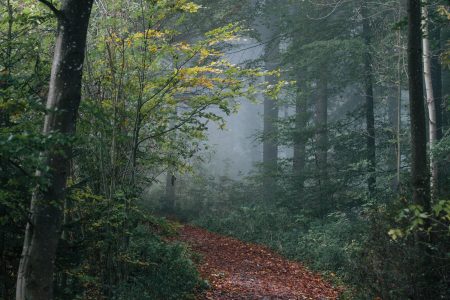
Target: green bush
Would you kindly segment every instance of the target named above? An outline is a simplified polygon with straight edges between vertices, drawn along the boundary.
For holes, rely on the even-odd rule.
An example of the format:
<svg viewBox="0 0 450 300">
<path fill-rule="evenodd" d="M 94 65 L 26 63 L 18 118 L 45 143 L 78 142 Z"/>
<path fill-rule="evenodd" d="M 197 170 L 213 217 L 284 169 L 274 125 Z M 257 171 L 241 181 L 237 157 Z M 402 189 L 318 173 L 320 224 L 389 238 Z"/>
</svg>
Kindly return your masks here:
<svg viewBox="0 0 450 300">
<path fill-rule="evenodd" d="M 65 211 L 72 221 L 65 227 L 66 231 L 58 249 L 56 279 L 56 291 L 57 299 L 113 299 L 117 300 L 128 299 L 191 299 L 196 291 L 204 285 L 191 258 L 191 254 L 183 244 L 171 240 L 177 229 L 173 224 L 149 214 L 132 199 L 128 199 L 119 195 L 114 199 L 109 199 L 96 195 L 90 189 L 78 189 L 71 194 L 71 209 Z"/>
<path fill-rule="evenodd" d="M 189 258 L 189 254 L 183 245 L 176 243 L 168 243 L 163 241 L 155 236 L 149 236 L 147 228 L 139 226 L 131 233 L 130 246 L 127 253 L 129 262 L 129 271 L 128 280 L 119 284 L 115 289 L 113 299 L 153 299 L 194 299 L 193 291 L 202 285 L 197 272 L 195 266 Z"/>
</svg>

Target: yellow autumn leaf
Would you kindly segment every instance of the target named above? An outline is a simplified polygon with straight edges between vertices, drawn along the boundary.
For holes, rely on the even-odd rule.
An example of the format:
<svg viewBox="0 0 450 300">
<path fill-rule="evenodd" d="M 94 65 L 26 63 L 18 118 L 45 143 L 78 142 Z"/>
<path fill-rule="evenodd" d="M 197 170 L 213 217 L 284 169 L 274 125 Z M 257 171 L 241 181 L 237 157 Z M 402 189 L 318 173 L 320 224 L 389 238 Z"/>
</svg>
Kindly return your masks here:
<svg viewBox="0 0 450 300">
<path fill-rule="evenodd" d="M 191 13 L 196 13 L 201 7 L 201 5 L 196 4 L 192 2 L 187 2 L 189 3 L 182 4 L 180 7 L 180 9 L 186 12 Z"/>
</svg>

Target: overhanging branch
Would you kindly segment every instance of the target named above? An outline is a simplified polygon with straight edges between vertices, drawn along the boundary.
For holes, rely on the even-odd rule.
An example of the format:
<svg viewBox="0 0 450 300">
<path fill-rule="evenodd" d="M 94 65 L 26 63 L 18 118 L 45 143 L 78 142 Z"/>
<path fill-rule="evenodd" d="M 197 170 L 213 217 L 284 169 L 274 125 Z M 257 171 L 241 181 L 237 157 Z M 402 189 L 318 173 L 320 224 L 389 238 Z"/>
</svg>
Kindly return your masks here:
<svg viewBox="0 0 450 300">
<path fill-rule="evenodd" d="M 60 17 L 61 13 L 61 11 L 56 8 L 53 4 L 53 3 L 47 0 L 37 0 L 48 7 L 56 16 L 56 17 Z"/>
</svg>

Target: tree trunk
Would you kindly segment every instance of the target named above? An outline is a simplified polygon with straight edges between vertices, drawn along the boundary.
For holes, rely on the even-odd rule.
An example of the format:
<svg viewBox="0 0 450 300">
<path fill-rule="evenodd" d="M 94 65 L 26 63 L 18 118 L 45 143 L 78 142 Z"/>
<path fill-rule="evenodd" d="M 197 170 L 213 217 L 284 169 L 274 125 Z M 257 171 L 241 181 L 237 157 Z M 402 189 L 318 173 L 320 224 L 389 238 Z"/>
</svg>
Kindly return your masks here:
<svg viewBox="0 0 450 300">
<path fill-rule="evenodd" d="M 442 45 L 441 36 L 441 29 L 439 25 L 434 25 L 436 26 L 430 27 L 429 36 L 431 42 L 431 73 L 433 88 L 433 93 L 436 111 L 436 120 L 437 140 L 441 139 L 443 135 L 443 110 L 442 112 L 443 106 L 442 88 L 443 90 L 442 81 L 442 69 L 440 60 L 440 56 L 442 53 L 441 49 Z M 435 47 L 432 46 L 434 43 Z"/>
<path fill-rule="evenodd" d="M 263 183 L 262 192 L 265 203 L 269 203 L 273 200 L 277 185 L 275 177 L 277 172 L 278 164 L 278 157 L 277 124 L 279 111 L 277 103 L 271 97 L 264 95 L 264 102 L 263 131 L 263 157 L 262 161 Z M 279 21 L 280 16 L 276 12 L 271 9 L 278 2 L 275 0 L 270 0 L 264 1 L 256 0 L 252 0 L 252 5 L 255 9 L 261 9 L 261 14 L 255 21 L 255 27 L 257 30 L 261 41 L 265 44 L 263 58 L 266 70 L 271 71 L 276 69 L 279 65 L 279 38 L 276 31 L 274 30 Z M 268 76 L 264 79 L 271 84 L 275 82 L 274 76 Z"/>
<path fill-rule="evenodd" d="M 173 172 L 172 171 L 168 171 L 166 177 L 166 189 L 164 206 L 163 208 L 165 213 L 171 214 L 174 212 L 176 196 L 175 191 L 176 178 Z"/>
<path fill-rule="evenodd" d="M 371 42 L 371 29 L 368 17 L 367 1 L 364 1 L 362 8 L 363 30 L 363 37 L 365 45 L 364 60 L 364 86 L 366 106 L 366 125 L 367 135 L 366 146 L 369 176 L 367 181 L 369 196 L 374 195 L 376 180 L 375 172 L 376 166 L 376 156 L 375 133 L 374 99 L 373 92 L 373 76 L 372 57 L 370 52 Z"/>
<path fill-rule="evenodd" d="M 413 192 L 413 199 L 414 203 L 421 205 L 428 211 L 430 206 L 429 187 L 429 176 L 427 160 L 427 146 L 425 112 L 423 97 L 422 62 L 422 56 L 421 39 L 422 35 L 421 28 L 421 9 L 420 0 L 408 0 L 408 13 L 409 25 L 408 48 L 408 67 L 410 99 L 411 135 L 412 158 L 411 165 Z"/>
<path fill-rule="evenodd" d="M 398 85 L 397 98 L 397 115 L 396 138 L 396 162 L 397 160 L 396 169 L 396 191 L 401 191 L 401 176 L 402 154 L 401 136 L 402 124 L 402 91 L 401 72 L 399 67 L 398 75 L 399 81 Z"/>
<path fill-rule="evenodd" d="M 265 95 L 264 104 L 264 114 L 263 135 L 264 135 L 263 146 L 264 190 L 264 197 L 266 201 L 270 201 L 273 197 L 276 186 L 274 178 L 276 174 L 278 166 L 278 146 L 277 137 L 278 133 L 276 124 L 278 120 L 279 109 L 275 100 Z M 278 53 L 278 42 L 270 43 L 266 48 L 265 59 L 266 69 L 270 71 L 276 69 L 277 65 L 276 61 Z M 274 78 L 271 76 L 265 79 L 270 83 L 274 83 Z"/>
<path fill-rule="evenodd" d="M 328 85 L 327 81 L 324 75 L 319 79 L 317 85 L 317 96 L 315 108 L 315 115 L 316 137 L 316 161 L 318 169 L 319 175 L 319 183 L 322 188 L 325 184 L 328 178 L 327 163 L 328 165 L 328 115 L 328 97 L 327 93 Z"/>
<path fill-rule="evenodd" d="M 45 118 L 43 133 L 46 135 L 63 134 L 65 142 L 61 142 L 42 154 L 43 163 L 49 168 L 46 186 L 37 186 L 31 201 L 30 218 L 26 230 L 23 250 L 18 273 L 16 293 L 16 300 L 44 300 L 53 299 L 53 275 L 57 244 L 60 235 L 62 211 L 65 195 L 65 191 L 71 148 L 66 139 L 74 134 L 78 109 L 81 97 L 81 83 L 88 25 L 93 0 L 64 0 L 59 11 L 52 7 L 58 18 L 58 29 L 47 103 L 48 112 Z M 36 176 L 44 176 L 38 170 Z"/>
<path fill-rule="evenodd" d="M 389 147 L 388 167 L 390 172 L 392 171 L 393 177 L 391 183 L 391 190 L 394 192 L 398 191 L 399 181 L 399 177 L 398 173 L 399 169 L 399 143 L 398 139 L 399 135 L 399 109 L 401 109 L 399 102 L 400 98 L 398 96 L 398 86 L 392 85 L 394 86 L 389 87 L 387 96 L 388 106 L 388 111 L 389 125 L 391 132 L 390 138 L 392 142 Z"/>
<path fill-rule="evenodd" d="M 402 154 L 401 136 L 402 124 L 402 97 L 403 71 L 404 67 L 403 65 L 405 52 L 403 51 L 402 32 L 399 30 L 397 30 L 397 42 L 396 47 L 401 50 L 398 52 L 396 76 L 397 86 L 397 114 L 396 137 L 396 174 L 395 179 L 396 185 L 393 189 L 397 192 L 401 192 L 402 187 L 401 184 L 401 176 Z M 405 5 L 406 7 L 406 2 L 403 0 L 398 3 L 399 6 L 398 9 L 397 23 L 401 21 L 403 17 L 403 13 L 402 12 Z"/>
<path fill-rule="evenodd" d="M 315 145 L 316 149 L 315 153 L 317 169 L 318 191 L 318 213 L 323 217 L 334 205 L 332 202 L 332 197 L 330 191 L 328 176 L 328 82 L 325 73 L 322 73 L 317 82 L 317 91 L 315 109 L 315 137 L 316 141 Z"/>
<path fill-rule="evenodd" d="M 441 68 L 440 78 L 442 83 L 441 96 L 442 101 L 440 106 L 441 118 L 442 125 L 440 126 L 443 133 L 447 132 L 450 128 L 450 108 L 448 105 L 448 100 L 450 97 L 450 72 L 448 68 Z M 440 190 L 441 195 L 450 195 L 450 163 L 447 161 L 442 161 L 441 172 L 440 181 L 441 179 Z M 450 38 L 450 28 L 444 26 L 441 29 L 440 36 L 441 44 L 445 45 Z"/>
<path fill-rule="evenodd" d="M 442 127 L 443 133 L 450 128 L 450 110 L 448 106 L 448 101 L 443 101 L 450 98 L 450 71 L 446 68 L 442 68 L 441 78 L 442 82 L 442 108 L 441 106 L 442 112 Z M 450 39 L 450 28 L 446 27 L 442 27 L 441 34 L 441 43 L 444 44 Z"/>
<path fill-rule="evenodd" d="M 175 150 L 171 150 L 169 153 L 167 170 L 166 177 L 166 186 L 165 195 L 162 199 L 161 207 L 163 212 L 169 215 L 173 214 L 175 212 L 176 190 L 176 178 L 175 174 L 176 168 L 176 161 L 177 159 Z M 178 109 L 176 106 L 173 115 L 169 123 L 168 130 L 175 128 L 178 117 Z M 171 131 L 168 137 L 172 146 L 176 145 L 177 138 L 177 134 L 175 130 Z"/>
<path fill-rule="evenodd" d="M 303 195 L 302 196 L 304 185 L 305 175 L 304 175 L 306 155 L 306 144 L 307 138 L 305 133 L 305 129 L 307 124 L 307 103 L 306 96 L 301 94 L 300 79 L 298 79 L 297 84 L 297 93 L 295 119 L 295 128 L 293 162 L 293 173 L 296 178 L 297 194 L 297 198 L 299 201 L 302 199 Z"/>
<path fill-rule="evenodd" d="M 432 56 L 430 48 L 429 31 L 429 19 L 427 3 L 424 3 L 422 9 L 422 23 L 423 35 L 422 39 L 423 53 L 423 66 L 424 78 L 426 93 L 426 101 L 428 109 L 428 120 L 429 138 L 430 156 L 431 182 L 431 197 L 433 198 L 437 195 L 438 187 L 438 166 L 436 161 L 433 156 L 432 151 L 437 141 L 437 132 L 436 109 L 436 105 L 433 90 L 433 86 L 431 68 L 431 56 Z"/>
<path fill-rule="evenodd" d="M 430 212 L 429 166 L 427 162 L 427 143 L 425 113 L 423 91 L 422 52 L 421 5 L 421 0 L 408 0 L 408 71 L 410 106 L 411 148 L 411 174 L 413 193 L 413 203 L 422 207 L 426 213 Z M 429 240 L 427 234 L 418 232 L 416 235 L 416 243 L 419 253 L 416 276 L 414 284 L 415 288 L 414 295 L 414 299 L 433 299 L 432 295 L 427 287 L 428 279 L 430 275 L 430 261 L 428 257 L 426 244 Z"/>
</svg>

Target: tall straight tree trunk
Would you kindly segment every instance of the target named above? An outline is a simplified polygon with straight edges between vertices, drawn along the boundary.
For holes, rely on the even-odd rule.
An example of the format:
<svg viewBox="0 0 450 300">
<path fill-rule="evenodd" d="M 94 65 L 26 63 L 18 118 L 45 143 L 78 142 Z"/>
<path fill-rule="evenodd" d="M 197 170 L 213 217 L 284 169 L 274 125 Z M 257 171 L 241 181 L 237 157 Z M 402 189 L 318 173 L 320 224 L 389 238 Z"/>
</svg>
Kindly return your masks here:
<svg viewBox="0 0 450 300">
<path fill-rule="evenodd" d="M 328 172 L 327 168 L 328 160 L 328 101 L 328 95 L 327 91 L 328 87 L 327 81 L 324 74 L 319 79 L 317 83 L 317 92 L 315 110 L 316 141 L 316 160 L 319 173 L 319 181 L 322 188 L 326 182 L 328 178 Z"/>
<path fill-rule="evenodd" d="M 371 29 L 368 14 L 367 1 L 364 1 L 362 8 L 363 30 L 363 37 L 365 45 L 364 60 L 364 83 L 366 114 L 366 125 L 367 135 L 366 146 L 369 176 L 367 181 L 368 187 L 369 195 L 373 195 L 375 190 L 376 178 L 375 174 L 376 164 L 375 126 L 374 106 L 373 85 L 373 77 L 372 56 L 370 51 L 371 43 Z"/>
<path fill-rule="evenodd" d="M 276 124 L 278 120 L 279 109 L 277 103 L 271 98 L 265 95 L 264 102 L 264 114 L 263 135 L 264 135 L 263 146 L 264 190 L 264 197 L 266 201 L 270 201 L 273 197 L 273 194 L 276 189 L 276 184 L 273 176 L 276 174 L 278 166 L 278 146 L 277 137 L 278 133 Z M 266 47 L 265 60 L 266 69 L 270 71 L 277 69 L 278 41 L 270 44 Z M 275 79 L 271 76 L 265 80 L 267 80 L 271 83 L 273 83 Z"/>
<path fill-rule="evenodd" d="M 162 206 L 163 212 L 169 214 L 173 214 L 175 210 L 176 192 L 176 182 L 175 169 L 176 154 L 173 150 L 169 155 L 169 159 L 166 177 L 166 186 L 165 197 L 163 197 L 163 201 Z M 169 128 L 174 128 L 178 117 L 177 114 L 177 108 L 175 108 L 174 114 L 172 118 L 169 123 Z M 177 135 L 176 131 L 172 131 L 169 136 L 169 137 L 171 143 L 176 143 Z"/>
<path fill-rule="evenodd" d="M 422 54 L 421 0 L 408 0 L 408 70 L 410 106 L 411 146 L 411 174 L 413 193 L 413 203 L 422 207 L 427 214 L 431 211 L 430 195 L 430 189 L 429 166 L 427 162 L 427 145 L 426 126 L 423 87 Z M 417 261 L 417 270 L 414 284 L 415 288 L 414 295 L 414 299 L 433 299 L 428 287 L 431 274 L 430 269 L 431 266 L 426 245 L 429 241 L 427 234 L 420 232 L 416 234 L 416 243 L 419 254 Z"/>
<path fill-rule="evenodd" d="M 400 50 L 398 54 L 396 75 L 397 79 L 397 115 L 396 138 L 396 177 L 396 182 L 395 191 L 400 192 L 402 187 L 401 184 L 401 176 L 402 154 L 401 136 L 402 124 L 402 93 L 403 75 L 402 77 L 405 51 Z M 400 22 L 403 18 L 403 7 L 406 6 L 406 2 L 403 0 L 398 1 L 398 11 L 397 22 Z M 402 34 L 401 30 L 397 30 L 397 42 L 396 46 L 399 49 L 403 49 Z"/>
<path fill-rule="evenodd" d="M 328 84 L 324 69 L 317 82 L 317 89 L 314 120 L 315 124 L 315 137 L 316 141 L 315 145 L 316 151 L 315 151 L 319 192 L 318 211 L 322 217 L 334 206 L 329 192 L 328 163 L 328 88 Z"/>
<path fill-rule="evenodd" d="M 440 107 L 441 117 L 441 124 L 440 128 L 443 133 L 447 132 L 450 128 L 450 108 L 448 105 L 448 100 L 450 97 L 450 71 L 446 68 L 441 68 L 440 78 L 442 83 L 441 88 L 441 99 L 442 99 Z M 450 164 L 447 160 L 442 162 L 440 181 L 441 179 L 440 192 L 444 195 L 450 195 Z M 440 42 L 444 46 L 450 38 L 450 28 L 447 26 L 443 26 L 440 31 Z"/>
<path fill-rule="evenodd" d="M 436 137 L 438 141 L 442 139 L 444 132 L 444 124 L 443 120 L 445 112 L 444 107 L 447 98 L 443 97 L 443 86 L 442 77 L 443 69 L 440 60 L 442 53 L 442 45 L 444 45 L 448 42 L 441 39 L 441 34 L 445 29 L 439 24 L 433 24 L 429 22 L 430 29 L 429 32 L 431 50 L 431 74 L 433 87 L 433 91 L 436 113 Z M 446 195 L 449 193 L 445 193 L 446 186 L 450 185 L 446 181 L 448 177 L 448 167 L 445 162 L 437 161 L 437 188 L 435 189 L 437 198 L 441 195 Z"/>
<path fill-rule="evenodd" d="M 413 199 L 414 203 L 421 205 L 428 211 L 430 207 L 429 180 L 429 176 L 427 160 L 427 143 L 426 130 L 425 113 L 423 91 L 422 54 L 421 9 L 420 0 L 408 0 L 408 18 L 409 22 L 408 47 L 408 66 L 410 101 L 411 135 L 411 150 L 412 152 L 411 165 L 413 192 Z"/>
<path fill-rule="evenodd" d="M 442 68 L 441 78 L 442 82 L 442 98 L 443 100 L 441 105 L 442 113 L 442 127 L 443 133 L 450 128 L 450 109 L 448 105 L 448 101 L 444 101 L 444 99 L 448 99 L 450 96 L 450 70 L 447 68 Z M 450 38 L 450 29 L 448 26 L 441 29 L 441 44 L 445 44 Z"/>
<path fill-rule="evenodd" d="M 437 129 L 436 106 L 433 89 L 431 66 L 431 58 L 432 56 L 430 48 L 429 31 L 429 17 L 427 3 L 423 3 L 422 10 L 422 23 L 423 35 L 422 39 L 423 55 L 423 67 L 426 96 L 426 101 L 428 109 L 428 120 L 430 156 L 431 182 L 431 194 L 432 198 L 435 197 L 438 190 L 438 166 L 437 162 L 433 156 L 432 151 L 437 142 Z"/>
<path fill-rule="evenodd" d="M 396 152 L 397 150 L 396 157 L 397 162 L 396 171 L 396 180 L 397 184 L 396 187 L 396 191 L 401 191 L 401 176 L 402 154 L 401 136 L 402 124 L 402 83 L 400 67 L 400 63 L 399 62 L 398 76 L 398 80 L 397 103 L 397 115 L 396 138 Z M 399 57 L 399 61 L 401 60 Z"/>
<path fill-rule="evenodd" d="M 163 208 L 164 212 L 170 214 L 174 213 L 175 208 L 176 194 L 175 183 L 176 185 L 176 178 L 172 168 L 169 168 L 169 171 L 167 171 L 166 178 L 166 186 L 165 197 L 163 205 Z"/>
<path fill-rule="evenodd" d="M 62 210 L 66 191 L 66 180 L 68 175 L 71 152 L 71 147 L 67 142 L 56 145 L 42 154 L 43 163 L 49 168 L 48 177 L 48 185 L 36 187 L 31 201 L 30 218 L 26 230 L 22 255 L 18 272 L 16 295 L 16 300 L 46 300 L 53 299 L 53 276 L 56 251 L 61 228 Z M 81 84 L 88 26 L 93 0 L 64 0 L 59 11 L 48 2 L 41 1 L 51 8 L 58 18 L 58 25 L 56 43 L 47 102 L 47 112 L 45 119 L 43 131 L 44 135 L 62 134 L 66 139 L 74 134 L 78 109 L 81 98 Z M 37 171 L 37 176 L 42 176 L 41 172 Z"/>
<path fill-rule="evenodd" d="M 441 139 L 443 135 L 443 104 L 442 89 L 443 91 L 442 80 L 442 69 L 440 59 L 442 43 L 441 38 L 441 29 L 439 25 L 434 25 L 436 26 L 430 27 L 429 34 L 429 38 L 432 43 L 430 48 L 431 54 L 431 73 L 433 89 L 433 93 L 436 111 L 436 120 L 437 140 Z M 431 25 L 429 21 L 429 25 Z M 436 45 L 433 47 L 432 45 Z"/>
<path fill-rule="evenodd" d="M 388 114 L 390 129 L 392 133 L 390 137 L 391 141 L 389 155 L 388 160 L 389 170 L 396 174 L 393 176 L 391 188 L 394 192 L 398 190 L 399 181 L 398 174 L 398 151 L 399 147 L 398 143 L 399 121 L 399 111 L 400 107 L 399 105 L 398 90 L 398 86 L 393 85 L 388 88 L 388 93 L 387 97 L 388 105 Z"/>
<path fill-rule="evenodd" d="M 273 200 L 277 185 L 275 177 L 278 169 L 278 157 L 277 124 L 279 111 L 277 103 L 271 97 L 265 96 L 264 99 L 263 133 L 263 159 L 262 163 L 263 179 L 263 185 L 262 190 L 264 201 L 268 203 Z M 255 23 L 261 41 L 265 44 L 263 58 L 266 70 L 272 71 L 279 67 L 279 47 L 280 39 L 274 29 L 281 17 L 273 7 L 277 5 L 277 0 L 268 0 L 264 1 L 256 0 L 251 1 L 255 9 L 261 9 L 261 14 L 259 19 L 258 17 Z M 272 84 L 276 81 L 274 76 L 268 76 L 264 79 Z"/>
<path fill-rule="evenodd" d="M 301 87 L 300 78 L 298 78 L 297 85 L 297 96 L 295 110 L 295 131 L 294 142 L 293 165 L 293 172 L 297 180 L 297 199 L 300 201 L 302 198 L 305 176 L 304 172 L 305 168 L 306 152 L 306 142 L 307 138 L 306 135 L 305 130 L 307 123 L 307 105 L 306 96 L 301 94 Z"/>
</svg>

